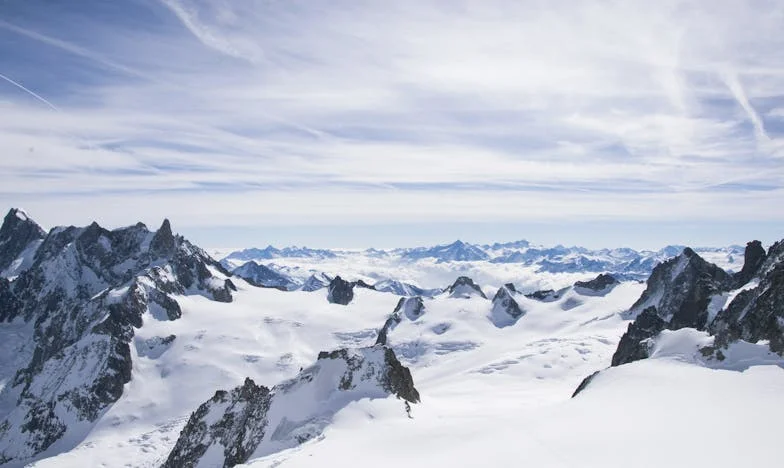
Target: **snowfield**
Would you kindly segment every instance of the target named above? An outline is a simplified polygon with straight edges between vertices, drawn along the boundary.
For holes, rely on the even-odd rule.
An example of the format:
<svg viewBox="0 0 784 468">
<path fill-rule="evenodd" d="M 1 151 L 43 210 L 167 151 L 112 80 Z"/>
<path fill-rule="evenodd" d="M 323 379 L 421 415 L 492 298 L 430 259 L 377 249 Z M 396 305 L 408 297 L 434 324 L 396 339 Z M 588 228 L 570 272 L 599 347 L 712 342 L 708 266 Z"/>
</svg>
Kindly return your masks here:
<svg viewBox="0 0 784 468">
<path fill-rule="evenodd" d="M 570 288 L 555 301 L 541 302 L 518 294 L 514 297 L 526 314 L 510 327 L 498 328 L 491 322 L 492 301 L 480 297 L 450 298 L 446 294 L 424 301 L 425 311 L 420 317 L 405 315 L 387 338 L 403 364 L 410 367 L 423 402 L 412 406 L 413 420 L 407 417 L 401 400 L 393 398 L 353 401 L 338 411 L 320 436 L 300 446 L 249 460 L 248 466 L 401 466 L 497 466 L 523 463 L 538 466 L 722 466 L 777 465 L 778 422 L 784 414 L 784 373 L 781 360 L 761 346 L 729 355 L 722 369 L 711 369 L 697 358 L 697 349 L 711 340 L 702 332 L 683 330 L 662 335 L 653 346 L 652 358 L 604 371 L 577 398 L 569 398 L 584 376 L 608 366 L 619 339 L 629 322 L 620 317 L 645 289 L 643 284 L 625 281 L 603 297 L 582 295 Z M 347 306 L 326 303 L 326 290 L 289 292 L 257 288 L 237 279 L 238 291 L 232 304 L 215 302 L 198 295 L 177 297 L 184 313 L 180 320 L 166 321 L 149 312 L 135 338 L 133 375 L 122 396 L 75 449 L 31 465 L 36 467 L 131 466 L 143 468 L 162 465 L 191 413 L 219 389 L 232 389 L 248 377 L 270 388 L 313 363 L 320 350 L 371 345 L 400 298 L 391 294 L 356 287 L 354 300 Z"/>
</svg>

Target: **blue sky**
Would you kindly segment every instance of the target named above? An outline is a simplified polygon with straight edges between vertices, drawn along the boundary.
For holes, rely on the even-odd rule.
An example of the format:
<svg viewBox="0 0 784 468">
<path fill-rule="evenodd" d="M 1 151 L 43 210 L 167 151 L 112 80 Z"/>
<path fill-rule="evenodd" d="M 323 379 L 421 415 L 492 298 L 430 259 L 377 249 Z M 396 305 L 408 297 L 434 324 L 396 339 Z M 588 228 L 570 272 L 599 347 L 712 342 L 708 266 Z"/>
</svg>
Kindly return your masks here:
<svg viewBox="0 0 784 468">
<path fill-rule="evenodd" d="M 99 223 L 112 227 L 143 221 L 153 226 L 168 216 L 180 232 L 207 246 L 305 244 L 318 247 L 419 245 L 461 239 L 482 242 L 527 238 L 538 243 L 654 247 L 670 243 L 705 245 L 740 243 L 755 237 L 769 243 L 784 236 L 784 6 L 779 1 L 436 1 L 174 0 L 78 1 L 0 0 L 0 203 L 24 207 L 44 225 Z"/>
</svg>

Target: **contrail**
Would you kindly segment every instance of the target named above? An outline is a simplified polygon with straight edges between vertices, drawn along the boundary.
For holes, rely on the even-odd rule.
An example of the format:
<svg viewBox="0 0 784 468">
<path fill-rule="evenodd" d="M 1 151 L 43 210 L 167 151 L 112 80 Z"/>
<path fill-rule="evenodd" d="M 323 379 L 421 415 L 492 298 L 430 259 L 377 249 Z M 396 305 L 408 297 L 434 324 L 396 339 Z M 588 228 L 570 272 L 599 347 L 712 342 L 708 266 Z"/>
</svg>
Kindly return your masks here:
<svg viewBox="0 0 784 468">
<path fill-rule="evenodd" d="M 55 111 L 61 114 L 65 114 L 62 110 L 51 102 L 40 95 L 0 72 L 0 78 L 22 90 Z M 70 132 L 64 131 L 65 134 L 84 142 L 88 148 L 93 149 L 98 148 L 90 140 Z"/>
<path fill-rule="evenodd" d="M 12 79 L 0 73 L 0 78 L 17 87 L 46 105 L 52 109 L 58 112 L 62 113 L 61 109 L 60 109 L 49 101 L 38 94 Z"/>
</svg>

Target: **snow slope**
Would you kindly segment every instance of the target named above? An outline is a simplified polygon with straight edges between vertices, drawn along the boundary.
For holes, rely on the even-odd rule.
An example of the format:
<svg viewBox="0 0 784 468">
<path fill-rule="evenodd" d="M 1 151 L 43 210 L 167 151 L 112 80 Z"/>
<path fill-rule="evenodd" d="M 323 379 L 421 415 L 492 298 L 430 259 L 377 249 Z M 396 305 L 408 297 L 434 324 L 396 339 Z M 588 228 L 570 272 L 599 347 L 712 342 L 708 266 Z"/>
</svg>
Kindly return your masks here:
<svg viewBox="0 0 784 468">
<path fill-rule="evenodd" d="M 470 378 L 458 392 L 450 384 L 427 386 L 430 403 L 416 407 L 413 421 L 397 416 L 397 405 L 394 401 L 371 405 L 360 403 L 346 410 L 343 415 L 328 431 L 324 442 L 307 444 L 290 454 L 258 460 L 247 465 L 255 467 L 279 466 L 287 468 L 319 466 L 319 462 L 329 464 L 350 456 L 352 466 L 396 467 L 405 466 L 514 466 L 579 467 L 698 467 L 779 466 L 781 462 L 778 422 L 783 416 L 784 370 L 776 366 L 759 366 L 740 372 L 714 370 L 666 359 L 650 359 L 610 369 L 593 382 L 590 390 L 571 400 L 565 400 L 560 392 L 568 389 L 565 385 L 553 385 L 549 396 L 537 392 L 530 396 L 533 385 L 521 379 L 501 378 L 493 382 Z"/>
<path fill-rule="evenodd" d="M 159 466 L 166 458 L 191 412 L 211 397 L 217 389 L 229 389 L 242 383 L 246 376 L 268 387 L 296 375 L 300 368 L 314 363 L 318 351 L 374 344 L 378 330 L 395 307 L 398 299 L 395 295 L 358 288 L 354 300 L 347 306 L 326 303 L 326 291 L 292 292 L 256 288 L 238 279 L 233 304 L 218 303 L 199 296 L 177 296 L 184 315 L 178 321 L 159 321 L 147 314 L 135 338 L 133 376 L 120 400 L 110 408 L 84 441 L 73 451 L 39 462 L 33 466 L 121 466 L 132 459 L 131 466 Z M 570 290 L 559 301 L 544 303 L 521 297 L 520 301 L 529 312 L 514 325 L 499 330 L 489 318 L 492 302 L 477 296 L 460 300 L 443 295 L 425 302 L 425 312 L 413 321 L 406 316 L 389 335 L 389 341 L 403 364 L 409 366 L 424 403 L 414 406 L 414 415 L 447 405 L 451 394 L 471 399 L 475 409 L 494 387 L 494 399 L 525 402 L 565 401 L 583 377 L 608 362 L 626 322 L 618 315 L 641 293 L 641 284 L 624 283 L 605 297 L 582 297 Z M 367 411 L 378 412 L 381 427 L 407 419 L 399 399 L 375 400 Z M 140 354 L 150 340 L 174 334 L 176 338 L 161 352 Z M 335 416 L 336 427 L 358 405 L 353 402 Z M 287 458 L 301 452 L 298 448 L 266 457 Z M 572 308 L 563 306 L 571 299 L 582 303 Z M 328 427 L 323 441 L 330 441 L 332 428 Z M 507 385 L 512 382 L 525 382 L 525 386 Z"/>
</svg>

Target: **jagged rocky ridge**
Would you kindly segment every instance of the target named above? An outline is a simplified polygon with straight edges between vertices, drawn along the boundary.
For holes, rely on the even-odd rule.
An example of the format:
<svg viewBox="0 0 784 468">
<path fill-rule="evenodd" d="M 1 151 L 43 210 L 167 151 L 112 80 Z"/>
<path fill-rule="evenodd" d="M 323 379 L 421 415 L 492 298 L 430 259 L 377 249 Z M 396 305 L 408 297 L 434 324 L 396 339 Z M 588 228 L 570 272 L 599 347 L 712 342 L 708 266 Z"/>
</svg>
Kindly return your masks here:
<svg viewBox="0 0 784 468">
<path fill-rule="evenodd" d="M 777 242 L 765 253 L 758 240 L 747 243 L 744 258 L 744 268 L 736 274 L 730 274 L 703 259 L 691 249 L 684 249 L 682 254 L 656 267 L 648 280 L 646 290 L 626 314 L 635 319 L 622 337 L 610 365 L 616 366 L 648 358 L 652 340 L 664 330 L 677 330 L 683 328 L 693 328 L 713 335 L 713 345 L 700 350 L 706 358 L 725 359 L 722 350 L 738 340 L 756 343 L 762 340 L 768 340 L 770 350 L 784 357 L 784 241 Z M 595 374 L 591 374 L 578 388 L 575 395 L 587 387 Z M 734 290 L 734 298 L 724 306 Z"/>
<path fill-rule="evenodd" d="M 0 234 L 0 268 L 1 276 L 15 276 L 28 268 L 34 252 L 46 235 L 45 231 L 23 211 L 18 209 L 11 209 L 5 216 Z"/>
<path fill-rule="evenodd" d="M 219 391 L 192 414 L 165 463 L 164 468 L 178 468 L 199 466 L 219 466 L 230 467 L 243 462 L 301 444 L 318 436 L 329 423 L 333 415 L 349 402 L 364 398 L 384 398 L 394 395 L 408 402 L 417 403 L 420 399 L 409 370 L 399 362 L 393 350 L 382 345 L 367 348 L 345 349 L 320 353 L 315 364 L 301 371 L 298 376 L 268 389 L 258 385 L 249 378 L 240 386 L 230 391 Z"/>
<path fill-rule="evenodd" d="M 19 466 L 50 451 L 66 450 L 71 447 L 60 446 L 65 435 L 70 434 L 69 440 L 78 439 L 109 406 L 120 398 L 124 386 L 131 378 L 131 343 L 135 329 L 143 326 L 144 320 L 176 320 L 182 313 L 174 296 L 184 294 L 200 294 L 217 301 L 231 302 L 234 287 L 224 269 L 203 251 L 172 231 L 166 219 L 156 232 L 151 232 L 141 223 L 121 229 L 107 230 L 94 223 L 84 228 L 60 227 L 51 230 L 30 255 L 30 266 L 11 281 L 0 278 L 0 333 L 4 322 L 26 323 L 30 334 L 17 356 L 2 356 L 7 363 L 12 359 L 19 364 L 14 374 L 6 376 L 9 381 L 0 394 L 0 465 Z M 19 245 L 33 243 L 41 230 L 27 217 L 23 220 L 12 209 L 0 230 L 0 238 L 7 240 L 0 247 L 0 256 L 6 258 L 19 253 Z"/>
</svg>

